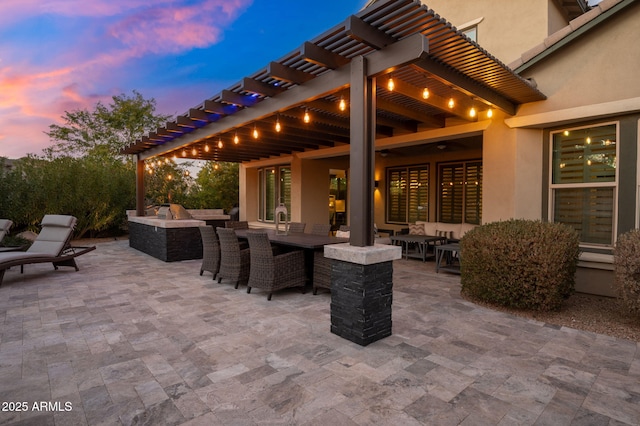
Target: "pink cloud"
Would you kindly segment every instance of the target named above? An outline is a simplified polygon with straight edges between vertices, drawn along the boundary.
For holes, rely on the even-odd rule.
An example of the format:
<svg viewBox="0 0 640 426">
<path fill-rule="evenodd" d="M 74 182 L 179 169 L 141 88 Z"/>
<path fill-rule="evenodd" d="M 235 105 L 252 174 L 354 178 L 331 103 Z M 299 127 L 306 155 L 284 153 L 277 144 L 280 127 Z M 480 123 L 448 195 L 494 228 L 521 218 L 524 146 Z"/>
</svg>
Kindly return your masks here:
<svg viewBox="0 0 640 426">
<path fill-rule="evenodd" d="M 253 0 L 154 0 L 91 0 L 1 0 L 0 5 L 0 26 L 17 23 L 28 18 L 46 14 L 70 17 L 88 17 L 87 34 L 79 34 L 62 54 L 46 56 L 37 63 L 30 63 L 29 46 L 6 44 L 0 52 L 0 156 L 18 157 L 28 153 L 39 153 L 51 143 L 44 133 L 52 123 L 60 124 L 63 112 L 86 108 L 91 110 L 97 101 L 109 102 L 112 96 L 124 92 L 118 79 L 134 60 L 146 54 L 157 54 L 181 52 L 214 44 L 221 38 L 222 32 Z M 98 36 L 106 37 L 99 41 Z"/>
<path fill-rule="evenodd" d="M 169 52 L 179 52 L 195 48 L 199 48 L 211 45 L 219 41 L 222 29 L 252 2 L 248 0 L 208 0 L 194 5 L 179 6 L 172 8 L 154 6 L 131 15 L 112 26 L 109 33 L 126 45 L 135 49 L 138 54 Z"/>
</svg>

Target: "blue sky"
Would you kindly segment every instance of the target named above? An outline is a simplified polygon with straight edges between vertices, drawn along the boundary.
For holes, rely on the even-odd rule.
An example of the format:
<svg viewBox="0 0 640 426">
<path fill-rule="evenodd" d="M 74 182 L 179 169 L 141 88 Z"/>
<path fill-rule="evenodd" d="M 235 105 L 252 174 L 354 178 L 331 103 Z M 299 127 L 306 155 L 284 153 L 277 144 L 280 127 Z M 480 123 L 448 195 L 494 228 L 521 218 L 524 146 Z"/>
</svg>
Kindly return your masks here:
<svg viewBox="0 0 640 426">
<path fill-rule="evenodd" d="M 278 0 L 1 0 L 0 5 L 0 132 L 0 156 L 16 158 L 32 153 L 39 154 L 51 143 L 45 133 L 51 124 L 61 124 L 60 117 L 67 111 L 93 108 L 98 100 L 108 105 L 112 96 L 137 90 L 146 98 L 155 98 L 160 113 L 175 115 L 181 113 L 282 56 L 361 9 L 367 0 L 330 0 L 322 2 Z"/>
</svg>

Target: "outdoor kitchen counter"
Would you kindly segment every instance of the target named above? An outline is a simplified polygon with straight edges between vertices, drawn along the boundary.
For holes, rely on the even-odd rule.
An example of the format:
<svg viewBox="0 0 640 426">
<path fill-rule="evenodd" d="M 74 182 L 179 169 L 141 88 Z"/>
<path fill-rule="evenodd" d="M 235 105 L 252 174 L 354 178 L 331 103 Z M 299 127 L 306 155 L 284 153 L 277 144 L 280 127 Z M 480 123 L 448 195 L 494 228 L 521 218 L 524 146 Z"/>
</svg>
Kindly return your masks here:
<svg viewBox="0 0 640 426">
<path fill-rule="evenodd" d="M 202 220 L 187 219 L 181 220 L 171 220 L 159 219 L 154 216 L 139 217 L 135 216 L 129 216 L 129 243 L 131 247 L 164 261 L 168 262 L 202 258 L 202 241 L 198 226 L 203 226 L 207 223 Z"/>
</svg>

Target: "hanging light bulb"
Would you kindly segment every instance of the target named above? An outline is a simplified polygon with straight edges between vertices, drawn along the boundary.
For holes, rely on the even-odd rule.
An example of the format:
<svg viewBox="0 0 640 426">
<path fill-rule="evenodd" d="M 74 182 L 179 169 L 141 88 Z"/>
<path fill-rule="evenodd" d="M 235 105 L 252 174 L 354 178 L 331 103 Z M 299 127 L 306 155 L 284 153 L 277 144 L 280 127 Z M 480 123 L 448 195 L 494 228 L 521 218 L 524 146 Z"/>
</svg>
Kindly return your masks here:
<svg viewBox="0 0 640 426">
<path fill-rule="evenodd" d="M 233 139 L 234 144 L 238 144 L 239 142 L 239 136 L 238 138 L 237 132 L 236 132 Z"/>
<path fill-rule="evenodd" d="M 182 157 L 186 157 L 187 154 L 185 150 L 183 149 L 182 153 Z"/>
<path fill-rule="evenodd" d="M 223 147 L 223 143 L 221 139 L 220 138 L 217 145 L 219 149 L 222 149 Z"/>
<path fill-rule="evenodd" d="M 492 109 L 489 109 L 487 112 L 487 117 L 490 118 L 493 116 L 493 112 Z"/>
<path fill-rule="evenodd" d="M 339 107 L 340 111 L 345 111 L 346 109 L 346 103 L 343 97 L 341 97 L 339 103 Z"/>
<path fill-rule="evenodd" d="M 282 128 L 280 122 L 279 123 L 279 118 L 276 119 L 275 128 L 276 132 L 280 132 Z"/>
<path fill-rule="evenodd" d="M 453 109 L 455 105 L 455 102 L 453 98 L 450 98 L 448 102 L 448 107 L 451 109 Z"/>
<path fill-rule="evenodd" d="M 254 123 L 254 127 L 253 132 L 252 134 L 254 139 L 258 139 L 259 135 L 258 131 Z"/>
<path fill-rule="evenodd" d="M 206 153 L 207 151 L 207 154 L 210 150 L 210 148 L 208 144 L 205 144 L 205 148 L 204 149 Z"/>
<path fill-rule="evenodd" d="M 192 155 L 195 156 L 197 155 L 197 151 L 195 147 L 192 149 Z"/>
<path fill-rule="evenodd" d="M 395 87 L 395 84 L 393 78 L 389 78 L 387 85 L 387 87 L 389 91 L 393 91 Z"/>
<path fill-rule="evenodd" d="M 430 95 L 429 89 L 425 87 L 423 90 L 422 95 L 423 99 L 428 99 Z"/>
<path fill-rule="evenodd" d="M 469 112 L 469 116 L 473 118 L 476 117 L 477 113 L 475 107 L 472 107 Z"/>
<path fill-rule="evenodd" d="M 303 118 L 304 123 L 310 123 L 310 116 L 308 110 L 305 110 L 305 112 Z"/>
</svg>

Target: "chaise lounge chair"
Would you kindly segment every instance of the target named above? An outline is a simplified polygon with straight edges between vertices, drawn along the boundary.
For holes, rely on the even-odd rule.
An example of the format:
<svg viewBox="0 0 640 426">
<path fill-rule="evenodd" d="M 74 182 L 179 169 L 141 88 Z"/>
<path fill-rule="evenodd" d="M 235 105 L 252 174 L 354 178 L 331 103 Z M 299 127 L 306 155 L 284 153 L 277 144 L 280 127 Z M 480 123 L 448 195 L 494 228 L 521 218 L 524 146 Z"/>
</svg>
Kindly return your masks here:
<svg viewBox="0 0 640 426">
<path fill-rule="evenodd" d="M 70 247 L 70 240 L 77 220 L 74 216 L 56 215 L 45 215 L 41 223 L 42 227 L 41 232 L 28 250 L 24 252 L 16 252 L 0 253 L 0 286 L 6 270 L 14 266 L 21 266 L 21 269 L 25 264 L 42 263 L 47 263 L 51 262 L 56 270 L 61 266 L 68 266 L 73 267 L 78 271 L 79 269 L 74 258 L 95 249 L 95 246 L 89 247 Z"/>
<path fill-rule="evenodd" d="M 0 219 L 0 241 L 1 243 L 4 237 L 11 227 L 13 223 L 11 220 L 5 219 Z"/>
</svg>

